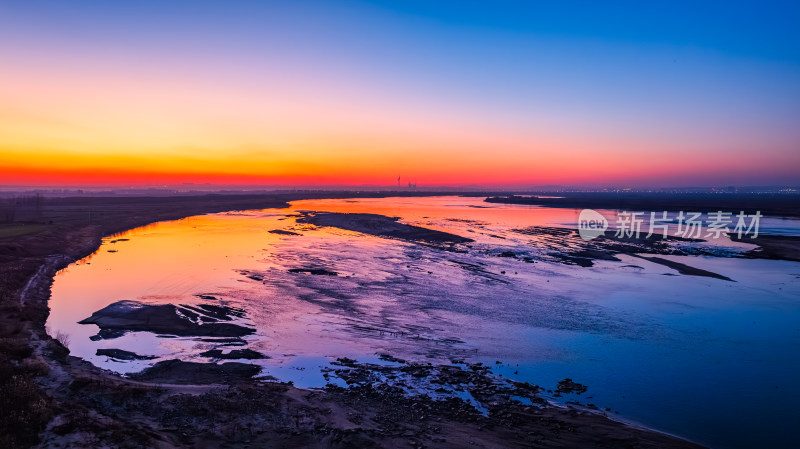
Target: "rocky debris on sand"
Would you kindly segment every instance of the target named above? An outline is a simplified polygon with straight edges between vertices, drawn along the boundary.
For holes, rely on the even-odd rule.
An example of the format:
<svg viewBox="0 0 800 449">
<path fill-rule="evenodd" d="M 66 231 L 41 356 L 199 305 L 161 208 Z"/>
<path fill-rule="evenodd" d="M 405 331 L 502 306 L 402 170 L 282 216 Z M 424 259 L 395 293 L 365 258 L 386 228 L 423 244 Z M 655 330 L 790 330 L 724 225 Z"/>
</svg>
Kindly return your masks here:
<svg viewBox="0 0 800 449">
<path fill-rule="evenodd" d="M 236 362 L 227 362 L 222 364 L 189 362 L 173 359 L 159 362 L 140 372 L 128 375 L 133 379 L 142 381 L 184 384 L 196 384 L 227 383 L 238 380 L 249 379 L 258 374 L 262 368 L 256 365 Z"/>
<path fill-rule="evenodd" d="M 694 267 L 678 262 L 659 257 L 648 257 L 640 255 L 636 255 L 636 257 L 674 269 L 683 275 L 703 276 L 734 282 L 736 282 L 732 279 L 723 275 Z"/>
<path fill-rule="evenodd" d="M 379 359 L 385 361 L 403 364 L 407 363 L 406 362 L 406 360 L 395 357 L 389 354 L 387 354 L 383 353 L 379 355 Z"/>
<path fill-rule="evenodd" d="M 248 345 L 246 341 L 242 339 L 237 337 L 231 338 L 219 338 L 210 337 L 206 338 L 198 338 L 194 340 L 197 341 L 210 343 L 214 343 L 220 346 L 243 346 Z"/>
<path fill-rule="evenodd" d="M 493 374 L 488 366 L 481 363 L 466 364 L 459 361 L 451 365 L 435 365 L 427 363 L 414 363 L 399 359 L 387 354 L 381 354 L 380 359 L 402 363 L 398 366 L 392 366 L 363 363 L 347 358 L 340 358 L 331 364 L 336 368 L 323 371 L 323 377 L 327 380 L 336 377 L 342 380 L 353 394 L 369 397 L 383 394 L 430 397 L 438 404 L 447 403 L 464 415 L 480 415 L 499 407 L 499 404 L 511 402 L 520 403 L 519 398 L 539 406 L 547 403 L 540 395 L 540 387 L 521 382 L 512 381 Z M 466 401 L 462 398 L 453 397 L 457 392 L 467 394 L 470 400 Z M 326 388 L 330 390 L 343 391 L 330 382 Z"/>
<path fill-rule="evenodd" d="M 133 352 L 119 349 L 112 349 L 99 349 L 95 352 L 97 356 L 106 356 L 114 359 L 121 360 L 149 360 L 157 358 L 156 356 L 149 356 L 139 355 Z"/>
<path fill-rule="evenodd" d="M 516 233 L 526 235 L 536 238 L 535 245 L 545 251 L 537 256 L 542 260 L 583 267 L 592 267 L 597 260 L 620 262 L 617 256 L 622 254 L 643 259 L 672 268 L 684 275 L 701 276 L 730 281 L 733 280 L 724 276 L 659 257 L 646 257 L 641 255 L 699 255 L 719 257 L 730 257 L 734 254 L 722 252 L 717 248 L 699 245 L 704 240 L 670 236 L 663 237 L 657 233 L 648 237 L 643 233 L 639 238 L 619 236 L 612 230 L 608 230 L 596 238 L 588 241 L 581 238 L 576 230 L 564 228 L 544 226 L 532 226 L 513 230 Z"/>
<path fill-rule="evenodd" d="M 588 387 L 582 384 L 575 382 L 571 378 L 567 378 L 563 380 L 558 382 L 557 387 L 557 393 L 575 393 L 579 394 L 583 393 L 587 391 Z"/>
<path fill-rule="evenodd" d="M 338 276 L 337 272 L 324 269 L 304 268 L 293 268 L 288 270 L 291 273 L 306 273 L 314 275 L 319 275 Z"/>
<path fill-rule="evenodd" d="M 147 304 L 136 301 L 125 300 L 116 302 L 92 314 L 92 316 L 79 322 L 81 324 L 95 324 L 101 329 L 95 339 L 115 338 L 128 331 L 142 331 L 168 335 L 188 336 L 240 337 L 254 333 L 255 329 L 224 321 L 230 321 L 235 317 L 243 317 L 244 311 L 231 307 L 203 304 L 196 306 L 165 304 Z"/>
<path fill-rule="evenodd" d="M 268 231 L 269 233 L 281 235 L 301 236 L 302 234 L 295 232 L 279 229 L 275 229 Z"/>
<path fill-rule="evenodd" d="M 90 340 L 93 341 L 106 340 L 118 338 L 124 335 L 128 331 L 120 329 L 101 329 L 97 334 L 90 337 Z"/>
<path fill-rule="evenodd" d="M 219 349 L 210 350 L 200 353 L 200 356 L 218 359 L 264 359 L 269 357 L 259 352 L 247 348 L 245 349 L 236 349 L 226 353 Z"/>
</svg>

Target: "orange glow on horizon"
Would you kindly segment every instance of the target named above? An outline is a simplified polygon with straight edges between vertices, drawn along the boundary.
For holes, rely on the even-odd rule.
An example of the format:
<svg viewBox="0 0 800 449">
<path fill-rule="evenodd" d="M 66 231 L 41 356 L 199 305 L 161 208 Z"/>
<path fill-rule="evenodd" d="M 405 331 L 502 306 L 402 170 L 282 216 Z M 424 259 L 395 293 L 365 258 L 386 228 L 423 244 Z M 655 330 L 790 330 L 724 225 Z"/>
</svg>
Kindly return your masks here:
<svg viewBox="0 0 800 449">
<path fill-rule="evenodd" d="M 100 81 L 66 71 L 57 75 L 43 69 L 34 73 L 6 73 L 3 78 L 13 81 L 0 86 L 0 136 L 0 185 L 33 186 L 154 186 L 192 184 L 267 186 L 390 186 L 411 181 L 423 186 L 515 186 L 635 183 L 649 186 L 662 181 L 675 183 L 716 182 L 783 170 L 788 177 L 800 162 L 800 153 L 785 150 L 781 142 L 773 142 L 769 156 L 757 151 L 747 151 L 754 143 L 720 133 L 684 134 L 658 140 L 642 132 L 613 133 L 579 121 L 568 127 L 544 114 L 521 122 L 505 122 L 488 112 L 441 109 L 435 101 L 407 100 L 398 93 L 376 99 L 352 89 L 343 93 L 315 92 L 284 80 L 284 85 L 220 87 L 211 79 L 195 78 L 185 81 L 139 73 L 140 81 L 116 73 Z"/>
<path fill-rule="evenodd" d="M 680 176 L 679 182 L 707 182 L 709 174 L 718 176 L 713 181 L 766 173 L 794 175 L 791 168 L 800 165 L 800 153 L 789 151 L 781 141 L 772 142 L 770 152 L 747 151 L 758 144 L 719 132 L 689 133 L 658 139 L 634 128 L 624 133 L 606 131 L 592 123 L 577 121 L 569 127 L 545 114 L 517 121 L 495 116 L 489 111 L 443 109 L 435 100 L 405 99 L 401 92 L 366 95 L 340 79 L 336 82 L 348 89 L 315 91 L 287 80 L 265 85 L 219 86 L 209 74 L 185 80 L 159 77 L 140 67 L 137 80 L 116 71 L 101 80 L 67 70 L 56 74 L 43 68 L 33 73 L 3 73 L 0 95 L 0 185 L 63 186 L 127 186 L 195 184 L 269 186 L 395 185 L 399 174 L 402 183 L 415 182 L 420 186 L 502 186 L 637 183 L 643 186 Z"/>
<path fill-rule="evenodd" d="M 258 186 L 354 186 L 360 185 L 393 186 L 401 175 L 401 186 L 410 181 L 421 186 L 452 186 L 467 185 L 491 187 L 558 184 L 600 184 L 604 183 L 657 180 L 672 173 L 681 172 L 701 178 L 705 172 L 700 168 L 688 172 L 680 153 L 665 151 L 658 152 L 663 156 L 637 157 L 628 152 L 600 150 L 589 153 L 563 147 L 558 151 L 526 151 L 510 142 L 503 158 L 480 149 L 431 152 L 419 151 L 376 151 L 371 155 L 367 149 L 297 151 L 287 152 L 243 150 L 238 153 L 220 154 L 198 151 L 195 156 L 188 152 L 138 154 L 12 150 L 0 148 L 0 185 L 13 186 L 162 186 L 192 184 Z M 758 165 L 748 161 L 725 161 L 725 167 L 730 173 L 740 174 L 759 169 Z M 697 167 L 720 165 L 712 158 L 693 157 Z"/>
<path fill-rule="evenodd" d="M 0 15 L 0 186 L 130 186 L 182 184 L 320 186 L 397 185 L 397 176 L 422 186 L 509 186 L 580 185 L 631 186 L 796 185 L 800 180 L 797 72 L 792 66 L 725 56 L 688 45 L 668 46 L 576 36 L 546 37 L 534 28 L 505 33 L 488 27 L 461 27 L 447 21 L 425 21 L 380 8 L 301 6 L 278 2 L 255 2 L 249 7 L 172 5 L 175 20 L 146 4 L 87 6 L 57 3 L 46 7 L 23 2 Z"/>
</svg>

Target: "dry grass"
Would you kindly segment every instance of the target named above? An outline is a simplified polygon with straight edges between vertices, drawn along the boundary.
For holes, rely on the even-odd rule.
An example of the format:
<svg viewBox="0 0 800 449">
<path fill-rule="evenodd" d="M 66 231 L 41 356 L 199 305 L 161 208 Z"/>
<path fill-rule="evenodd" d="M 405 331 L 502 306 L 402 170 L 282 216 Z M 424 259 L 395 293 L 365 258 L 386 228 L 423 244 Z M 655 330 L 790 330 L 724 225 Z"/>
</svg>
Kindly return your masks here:
<svg viewBox="0 0 800 449">
<path fill-rule="evenodd" d="M 55 335 L 53 337 L 63 346 L 68 349 L 69 347 L 70 340 L 70 336 L 62 331 L 58 330 L 60 331 L 56 331 Z"/>
<path fill-rule="evenodd" d="M 60 330 L 53 331 L 48 325 L 45 328 L 46 333 L 54 339 L 64 347 L 64 348 L 69 349 L 69 345 L 71 338 L 69 334 Z"/>
<path fill-rule="evenodd" d="M 33 350 L 29 342 L 30 330 L 34 319 L 41 315 L 35 304 L 28 304 L 24 307 L 19 304 L 19 292 L 37 268 L 37 261 L 26 259 L 0 265 L 0 447 L 12 449 L 30 447 L 38 443 L 38 434 L 43 430 L 53 413 L 53 401 L 47 397 L 37 383 L 36 378 L 49 374 L 50 366 L 40 357 L 32 357 Z"/>
<path fill-rule="evenodd" d="M 18 237 L 29 234 L 41 232 L 50 228 L 50 225 L 44 224 L 37 224 L 14 223 L 8 224 L 0 225 L 0 238 L 7 238 Z"/>
<path fill-rule="evenodd" d="M 28 357 L 33 353 L 32 349 L 28 343 L 22 338 L 0 338 L 0 360 L 9 364 L 12 361 L 19 361 Z"/>
<path fill-rule="evenodd" d="M 0 357 L 0 412 L 0 447 L 11 449 L 30 447 L 38 442 L 38 433 L 43 430 L 53 414 L 52 402 L 42 391 L 35 381 L 35 377 L 45 374 L 50 368 L 43 360 L 27 359 L 18 364 L 13 363 L 3 347 Z M 14 350 L 19 353 L 19 349 Z"/>
<path fill-rule="evenodd" d="M 42 358 L 37 356 L 24 359 L 20 365 L 20 367 L 22 370 L 35 376 L 41 376 L 45 375 L 49 373 L 51 369 L 49 364 Z"/>
</svg>

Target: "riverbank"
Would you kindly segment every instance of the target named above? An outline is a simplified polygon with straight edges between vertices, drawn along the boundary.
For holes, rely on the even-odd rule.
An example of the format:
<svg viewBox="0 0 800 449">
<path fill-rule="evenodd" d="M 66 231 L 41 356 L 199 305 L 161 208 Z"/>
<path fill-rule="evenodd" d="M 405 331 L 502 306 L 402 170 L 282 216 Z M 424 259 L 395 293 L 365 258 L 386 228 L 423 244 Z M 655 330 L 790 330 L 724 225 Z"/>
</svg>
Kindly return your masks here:
<svg viewBox="0 0 800 449">
<path fill-rule="evenodd" d="M 597 193 L 565 193 L 558 197 L 529 195 L 525 196 L 513 195 L 490 196 L 485 199 L 487 203 L 526 205 L 560 208 L 655 212 L 687 212 L 691 211 L 707 213 L 718 211 L 729 212 L 735 215 L 741 211 L 751 215 L 759 212 L 763 216 L 793 219 L 800 218 L 800 197 L 796 194 L 681 194 L 655 193 L 619 193 L 599 192 Z M 779 260 L 800 261 L 800 236 L 776 235 L 766 235 L 762 233 L 755 239 L 745 236 L 741 238 L 731 235 L 733 241 L 758 245 L 759 249 L 746 253 L 747 257 Z"/>
<path fill-rule="evenodd" d="M 758 211 L 765 216 L 794 218 L 800 217 L 800 208 L 797 194 L 759 193 L 661 193 L 651 192 L 647 193 L 629 192 L 564 192 L 553 196 L 546 194 L 542 196 L 530 195 L 508 195 L 488 196 L 485 201 L 490 203 L 532 205 L 561 208 L 584 209 L 605 209 L 631 211 L 651 211 L 656 212 L 667 211 L 676 212 L 680 211 L 711 212 L 720 210 L 735 213 L 743 210 L 749 214 Z"/>
<path fill-rule="evenodd" d="M 285 202 L 309 196 L 284 194 L 268 196 L 222 196 L 167 198 L 137 198 L 131 201 L 86 199 L 82 202 L 52 199 L 39 208 L 35 221 L 4 229 L 13 236 L 0 239 L 2 306 L 2 371 L 0 378 L 4 414 L 2 427 L 3 447 L 43 446 L 176 447 L 247 447 L 462 447 L 473 445 L 492 447 L 520 447 L 534 443 L 542 447 L 695 447 L 690 443 L 658 433 L 627 426 L 587 409 L 566 409 L 545 404 L 527 405 L 499 397 L 503 394 L 486 385 L 486 394 L 498 396 L 486 416 L 460 400 L 434 401 L 427 397 L 411 397 L 389 387 L 358 381 L 375 369 L 343 360 L 343 370 L 351 370 L 349 388 L 330 388 L 324 391 L 301 390 L 286 384 L 264 382 L 243 377 L 226 377 L 225 369 L 190 384 L 177 384 L 157 375 L 148 381 L 128 379 L 106 372 L 69 355 L 63 343 L 49 337 L 44 328 L 48 312 L 49 286 L 56 271 L 96 250 L 103 236 L 156 221 L 174 219 L 201 213 L 286 206 Z M 446 369 L 448 376 L 467 376 L 481 382 L 480 369 Z M 331 197 L 346 196 L 334 192 Z"/>
</svg>

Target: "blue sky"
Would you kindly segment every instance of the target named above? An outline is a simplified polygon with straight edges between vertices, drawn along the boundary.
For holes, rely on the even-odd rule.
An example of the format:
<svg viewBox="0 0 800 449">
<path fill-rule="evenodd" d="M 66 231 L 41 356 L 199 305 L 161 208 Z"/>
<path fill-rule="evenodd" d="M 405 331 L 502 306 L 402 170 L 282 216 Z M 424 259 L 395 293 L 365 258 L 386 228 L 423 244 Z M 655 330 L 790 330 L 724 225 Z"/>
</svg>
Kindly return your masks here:
<svg viewBox="0 0 800 449">
<path fill-rule="evenodd" d="M 799 2 L 591 2 L 439 1 L 147 2 L 25 1 L 0 4 L 0 61 L 9 69 L 0 96 L 7 104 L 5 115 L 35 114 L 70 120 L 68 100 L 29 106 L 38 84 L 57 83 L 55 74 L 62 74 L 63 89 L 79 90 L 82 80 L 148 84 L 154 92 L 169 91 L 175 80 L 188 79 L 204 87 L 189 96 L 210 109 L 223 107 L 218 99 L 207 98 L 210 90 L 227 90 L 219 96 L 240 99 L 238 122 L 258 122 L 256 98 L 266 101 L 283 95 L 307 106 L 308 124 L 300 126 L 304 112 L 279 102 L 266 116 L 291 117 L 293 134 L 280 139 L 303 146 L 303 135 L 353 142 L 376 141 L 375 151 L 403 164 L 384 141 L 408 138 L 408 153 L 435 151 L 444 155 L 456 152 L 458 130 L 471 130 L 481 145 L 461 145 L 476 154 L 500 154 L 511 160 L 530 153 L 525 163 L 564 171 L 565 163 L 552 162 L 559 151 L 574 158 L 608 155 L 610 160 L 637 159 L 631 170 L 647 166 L 646 153 L 670 167 L 659 182 L 681 182 L 704 173 L 710 182 L 799 182 L 800 152 L 800 9 Z M 240 137 L 213 143 L 218 146 L 267 146 L 246 129 Z M 163 146 L 200 145 L 189 137 L 169 135 Z M 608 176 L 640 183 L 633 175 L 625 177 L 608 167 Z M 697 166 L 675 164 L 675 159 L 697 158 Z M 177 104 L 158 104 L 157 110 L 180 109 Z M 563 182 L 583 182 L 589 179 L 565 176 Z M 52 73 L 53 79 L 39 81 L 43 73 Z M 30 78 L 19 90 L 10 86 Z M 345 157 L 364 157 L 355 150 Z M 312 117 L 324 109 L 328 117 Z"/>
</svg>

